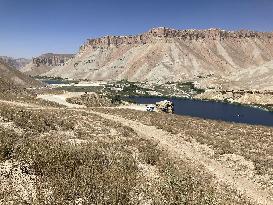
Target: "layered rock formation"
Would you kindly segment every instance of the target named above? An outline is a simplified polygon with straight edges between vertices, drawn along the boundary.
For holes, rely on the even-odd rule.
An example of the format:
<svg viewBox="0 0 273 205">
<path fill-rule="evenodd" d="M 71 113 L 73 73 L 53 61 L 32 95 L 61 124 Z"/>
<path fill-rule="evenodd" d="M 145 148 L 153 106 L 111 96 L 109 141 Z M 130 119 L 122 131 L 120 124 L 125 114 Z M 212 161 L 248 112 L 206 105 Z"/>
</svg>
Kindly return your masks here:
<svg viewBox="0 0 273 205">
<path fill-rule="evenodd" d="M 196 40 L 194 41 L 203 40 L 222 40 L 231 39 L 252 38 L 265 39 L 269 39 L 273 38 L 273 33 L 258 32 L 243 30 L 235 32 L 233 31 L 227 31 L 218 29 L 198 30 L 179 30 L 171 29 L 163 27 L 153 28 L 148 32 L 140 35 L 132 36 L 108 36 L 100 38 L 94 39 L 88 39 L 86 43 L 80 47 L 80 52 L 84 52 L 88 48 L 92 47 L 93 48 L 112 46 L 121 46 L 127 44 L 132 44 L 139 45 L 149 43 L 155 43 L 159 40 L 165 40 L 165 42 L 171 42 L 175 38 L 181 40 Z"/>
<path fill-rule="evenodd" d="M 29 75 L 33 76 L 40 75 L 51 70 L 54 67 L 58 66 L 62 66 L 68 61 L 75 56 L 73 55 L 75 54 L 60 54 L 46 53 L 48 54 L 44 54 L 38 57 L 33 58 L 31 62 L 24 67 L 21 71 Z"/>
<path fill-rule="evenodd" d="M 41 65 L 54 66 L 59 66 L 64 65 L 64 63 L 68 61 L 70 59 L 74 57 L 74 54 L 58 54 L 48 53 L 32 59 L 32 63 L 38 67 Z"/>
<path fill-rule="evenodd" d="M 209 76 L 213 76 L 218 78 L 225 78 L 230 76 L 234 76 L 237 72 L 258 67 L 273 60 L 273 33 L 267 32 L 243 31 L 226 31 L 217 29 L 199 30 L 177 30 L 159 27 L 151 30 L 140 35 L 132 36 L 108 36 L 100 38 L 87 40 L 85 44 L 81 46 L 77 55 L 63 66 L 53 69 L 45 75 L 73 78 L 78 79 L 103 80 L 114 80 L 127 79 L 133 81 L 150 81 L 155 82 L 178 81 L 182 81 Z"/>
</svg>

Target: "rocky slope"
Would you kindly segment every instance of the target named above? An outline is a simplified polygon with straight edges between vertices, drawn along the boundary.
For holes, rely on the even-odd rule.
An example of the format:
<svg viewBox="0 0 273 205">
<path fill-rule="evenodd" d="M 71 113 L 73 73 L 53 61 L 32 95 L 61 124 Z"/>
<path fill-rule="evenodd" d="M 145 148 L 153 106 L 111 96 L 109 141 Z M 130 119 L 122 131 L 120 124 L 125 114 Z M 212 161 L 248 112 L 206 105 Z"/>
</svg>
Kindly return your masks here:
<svg viewBox="0 0 273 205">
<path fill-rule="evenodd" d="M 44 73 L 49 71 L 54 67 L 58 67 L 63 65 L 70 59 L 74 57 L 74 54 L 58 54 L 48 53 L 32 59 L 32 61 L 23 68 L 22 69 L 21 71 L 28 75 L 34 76 L 43 74 Z"/>
<path fill-rule="evenodd" d="M 96 39 L 89 39 L 85 44 L 81 46 L 77 55 L 71 60 L 64 65 L 53 69 L 45 74 L 49 76 L 57 76 L 78 79 L 103 80 L 114 80 L 127 79 L 133 81 L 151 81 L 155 82 L 178 81 L 187 80 L 196 78 L 213 77 L 218 79 L 223 78 L 228 80 L 226 81 L 236 80 L 236 78 L 228 79 L 239 72 L 247 73 L 249 68 L 255 69 L 272 60 L 273 60 L 273 33 L 258 32 L 250 31 L 226 31 L 217 29 L 199 30 L 177 30 L 159 27 L 139 35 L 133 36 L 108 36 Z M 268 74 L 273 76 L 271 69 Z"/>
<path fill-rule="evenodd" d="M 33 79 L 27 76 L 16 69 L 8 65 L 7 63 L 0 59 L 0 83 L 1 81 L 0 88 L 1 90 L 5 89 L 9 89 L 13 87 L 22 87 L 20 88 L 33 87 L 40 86 L 41 84 L 40 82 Z"/>
<path fill-rule="evenodd" d="M 0 60 L 1 59 L 6 63 L 12 67 L 14 67 L 18 69 L 20 69 L 26 65 L 31 61 L 30 59 L 22 58 L 14 58 L 6 56 L 0 56 Z"/>
</svg>

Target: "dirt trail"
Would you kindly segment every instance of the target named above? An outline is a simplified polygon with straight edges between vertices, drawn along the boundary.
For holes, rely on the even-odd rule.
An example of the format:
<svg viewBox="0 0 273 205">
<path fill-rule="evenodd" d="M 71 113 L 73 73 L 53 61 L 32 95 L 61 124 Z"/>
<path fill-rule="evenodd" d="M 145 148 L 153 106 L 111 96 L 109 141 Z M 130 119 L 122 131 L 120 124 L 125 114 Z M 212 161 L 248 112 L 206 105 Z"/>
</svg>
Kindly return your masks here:
<svg viewBox="0 0 273 205">
<path fill-rule="evenodd" d="M 174 158 L 179 158 L 184 160 L 188 160 L 197 165 L 202 165 L 214 176 L 217 181 L 221 183 L 229 186 L 235 190 L 237 190 L 239 194 L 242 194 L 252 202 L 259 204 L 263 204 L 268 205 L 273 204 L 273 199 L 271 195 L 266 191 L 262 190 L 259 185 L 249 180 L 249 179 L 237 176 L 235 172 L 228 168 L 224 167 L 217 161 L 211 158 L 201 151 L 200 145 L 194 144 L 190 142 L 183 140 L 181 136 L 176 136 L 152 126 L 148 126 L 138 122 L 107 114 L 96 112 L 90 111 L 90 113 L 99 115 L 104 118 L 118 122 L 133 129 L 141 136 L 151 140 L 151 139 L 159 143 L 159 144 L 163 149 L 168 151 Z"/>
<path fill-rule="evenodd" d="M 2 103 L 15 106 L 30 108 L 42 108 L 42 107 L 36 104 L 27 103 L 14 101 L 0 100 L 0 103 Z"/>
<path fill-rule="evenodd" d="M 40 98 L 48 101 L 55 102 L 59 104 L 63 105 L 69 108 L 86 108 L 86 106 L 82 105 L 73 104 L 66 101 L 67 98 L 77 97 L 82 95 L 84 93 L 77 92 L 79 93 L 75 93 L 69 92 L 70 93 L 66 93 L 61 95 L 38 95 L 37 99 L 38 98 Z"/>
<path fill-rule="evenodd" d="M 148 126 L 141 123 L 116 116 L 95 111 L 84 109 L 76 109 L 72 106 L 68 106 L 71 108 L 70 110 L 88 113 L 97 115 L 109 120 L 111 120 L 132 128 L 138 135 L 147 139 L 156 141 L 163 149 L 168 151 L 171 156 L 177 159 L 181 159 L 189 161 L 199 166 L 203 166 L 206 170 L 212 174 L 217 182 L 227 185 L 253 202 L 257 204 L 269 205 L 273 204 L 273 197 L 266 191 L 261 189 L 261 187 L 256 183 L 246 178 L 237 175 L 232 169 L 224 167 L 219 162 L 208 155 L 207 152 L 202 151 L 202 147 L 197 143 L 193 143 L 183 140 L 183 136 L 172 135 L 169 133 L 152 126 Z M 59 103 L 59 98 L 50 98 L 50 100 Z M 37 106 L 33 108 L 31 104 L 25 106 L 30 109 L 37 109 Z M 12 104 L 21 106 L 26 104 L 10 102 Z M 41 109 L 46 109 L 46 107 L 41 107 Z M 6 103 L 9 101 L 5 101 Z"/>
<path fill-rule="evenodd" d="M 67 98 L 76 97 L 78 97 L 84 94 L 85 93 L 77 92 L 67 92 L 67 93 L 59 95 L 50 94 L 46 95 L 38 95 L 37 99 L 38 98 L 42 98 L 41 99 L 57 103 L 61 105 L 63 105 L 69 108 L 86 108 L 86 106 L 84 105 L 79 105 L 70 103 L 66 101 Z M 146 111 L 146 107 L 145 105 L 141 105 L 130 104 L 126 105 L 122 105 L 117 107 L 106 107 L 109 109 L 118 109 L 116 108 L 123 109 L 130 109 L 142 111 Z"/>
</svg>

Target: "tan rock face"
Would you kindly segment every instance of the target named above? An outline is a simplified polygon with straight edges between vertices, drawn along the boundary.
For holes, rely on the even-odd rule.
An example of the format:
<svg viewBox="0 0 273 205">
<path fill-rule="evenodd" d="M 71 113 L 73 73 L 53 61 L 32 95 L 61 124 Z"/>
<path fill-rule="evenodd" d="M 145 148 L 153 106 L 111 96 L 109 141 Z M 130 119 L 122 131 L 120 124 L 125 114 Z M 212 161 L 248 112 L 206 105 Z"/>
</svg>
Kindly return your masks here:
<svg viewBox="0 0 273 205">
<path fill-rule="evenodd" d="M 52 76 L 57 76 L 78 79 L 101 80 L 114 80 L 127 79 L 133 81 L 145 81 L 160 82 L 190 80 L 198 77 L 211 76 L 222 78 L 227 78 L 227 81 L 233 81 L 240 78 L 236 77 L 236 73 L 254 73 L 252 72 L 242 72 L 249 69 L 255 69 L 260 66 L 273 60 L 273 33 L 246 31 L 226 31 L 217 29 L 199 30 L 178 30 L 161 27 L 152 29 L 145 33 L 133 36 L 108 36 L 100 38 L 87 40 L 85 44 L 81 46 L 77 55 L 63 66 L 51 70 L 45 75 Z M 267 75 L 273 75 L 269 68 Z M 228 78 L 232 75 L 232 79 Z"/>
<path fill-rule="evenodd" d="M 84 52 L 83 51 L 87 48 L 91 47 L 95 49 L 98 47 L 112 46 L 121 46 L 125 44 L 139 44 L 139 45 L 158 41 L 159 39 L 164 40 L 167 42 L 172 39 L 177 38 L 181 40 L 220 40 L 231 39 L 236 40 L 234 39 L 249 38 L 255 38 L 267 40 L 271 40 L 273 37 L 273 33 L 268 33 L 249 31 L 244 30 L 236 32 L 225 31 L 220 29 L 198 30 L 178 30 L 161 27 L 159 28 L 154 28 L 147 32 L 143 34 L 134 36 L 106 36 L 101 38 L 93 39 L 88 39 L 86 43 L 80 47 L 80 51 Z"/>
<path fill-rule="evenodd" d="M 62 66 L 68 61 L 75 56 L 73 55 L 75 54 L 59 54 L 47 53 L 35 58 L 33 58 L 31 62 L 23 67 L 21 70 L 23 72 L 27 74 L 32 76 L 41 75 L 51 70 L 53 67 L 58 66 Z"/>
<path fill-rule="evenodd" d="M 32 63 L 38 67 L 39 66 L 42 64 L 42 65 L 53 66 L 60 66 L 62 65 L 70 59 L 74 57 L 74 55 L 72 54 L 59 54 L 47 53 L 49 54 L 44 54 L 36 58 L 34 58 L 32 59 Z"/>
</svg>

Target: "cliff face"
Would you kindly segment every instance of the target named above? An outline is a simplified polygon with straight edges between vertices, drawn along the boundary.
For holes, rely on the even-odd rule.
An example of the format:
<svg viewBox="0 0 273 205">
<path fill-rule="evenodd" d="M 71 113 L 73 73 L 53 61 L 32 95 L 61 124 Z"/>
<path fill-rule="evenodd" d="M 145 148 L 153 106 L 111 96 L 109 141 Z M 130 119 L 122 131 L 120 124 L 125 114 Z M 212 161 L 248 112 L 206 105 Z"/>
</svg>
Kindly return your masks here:
<svg viewBox="0 0 273 205">
<path fill-rule="evenodd" d="M 106 36 L 101 38 L 93 39 L 88 39 L 86 43 L 80 47 L 80 52 L 84 52 L 88 48 L 92 47 L 94 49 L 100 47 L 115 46 L 119 46 L 131 44 L 138 45 L 149 43 L 154 43 L 160 40 L 167 42 L 172 42 L 173 39 L 177 39 L 187 41 L 210 40 L 227 40 L 225 39 L 233 40 L 245 38 L 253 39 L 255 38 L 267 40 L 273 40 L 273 33 L 263 32 L 259 32 L 243 30 L 235 32 L 231 31 L 227 31 L 218 29 L 198 30 L 179 30 L 171 29 L 163 27 L 158 28 L 154 28 L 147 32 L 143 34 L 134 36 Z"/>
<path fill-rule="evenodd" d="M 48 53 L 32 59 L 32 60 L 30 63 L 23 67 L 21 71 L 27 74 L 28 75 L 34 76 L 43 74 L 51 70 L 53 67 L 58 66 L 62 66 L 68 61 L 75 56 L 73 55 L 75 54 L 58 54 Z"/>
<path fill-rule="evenodd" d="M 87 40 L 85 44 L 81 46 L 77 55 L 63 66 L 53 69 L 45 75 L 52 76 L 58 76 L 79 79 L 102 80 L 115 80 L 126 79 L 134 81 L 148 81 L 159 82 L 187 80 L 199 77 L 210 76 L 218 76 L 218 78 L 224 78 L 242 70 L 263 65 L 273 59 L 273 33 L 266 32 L 244 31 L 226 31 L 217 29 L 199 30 L 177 30 L 165 28 L 156 28 L 142 34 L 133 36 L 108 36 L 100 38 Z"/>
<path fill-rule="evenodd" d="M 64 63 L 68 61 L 70 59 L 74 57 L 74 54 L 58 54 L 48 53 L 32 59 L 32 63 L 38 67 L 41 65 L 52 66 L 59 66 L 64 65 Z"/>
</svg>

